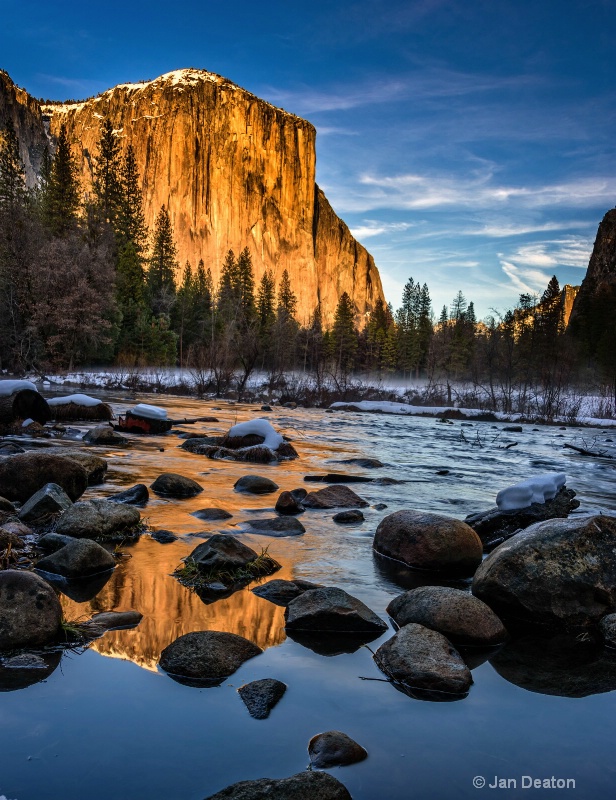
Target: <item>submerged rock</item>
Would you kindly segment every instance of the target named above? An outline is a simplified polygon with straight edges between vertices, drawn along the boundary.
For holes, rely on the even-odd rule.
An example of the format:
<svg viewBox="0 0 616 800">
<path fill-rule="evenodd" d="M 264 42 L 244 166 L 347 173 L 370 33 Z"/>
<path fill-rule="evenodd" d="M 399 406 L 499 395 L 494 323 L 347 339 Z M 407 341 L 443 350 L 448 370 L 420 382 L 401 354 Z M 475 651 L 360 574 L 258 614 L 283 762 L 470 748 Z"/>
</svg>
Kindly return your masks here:
<svg viewBox="0 0 616 800">
<path fill-rule="evenodd" d="M 303 513 L 305 510 L 302 504 L 303 497 L 307 495 L 307 490 L 296 490 L 293 492 L 283 491 L 278 498 L 275 507 L 275 509 L 279 514 L 292 515 Z M 299 495 L 299 491 L 303 491 L 303 495 Z"/>
<path fill-rule="evenodd" d="M 159 530 L 151 532 L 151 538 L 160 543 L 164 544 L 171 543 L 178 540 L 178 536 L 172 532 L 164 529 Z"/>
<path fill-rule="evenodd" d="M 441 633 L 454 644 L 462 645 L 490 646 L 502 643 L 506 639 L 507 633 L 501 621 L 487 605 L 469 593 L 455 588 L 439 586 L 425 586 L 408 591 L 392 599 L 386 610 L 401 628 L 410 623 L 416 623 Z"/>
<path fill-rule="evenodd" d="M 233 516 L 230 512 L 220 508 L 205 508 L 191 513 L 191 515 L 203 521 L 219 521 L 229 519 Z"/>
<path fill-rule="evenodd" d="M 473 593 L 497 612 L 541 624 L 559 627 L 584 627 L 597 622 L 608 613 L 616 612 L 616 518 L 601 516 L 567 519 L 555 519 L 537 523 L 496 548 L 478 569 L 473 582 Z"/>
<path fill-rule="evenodd" d="M 11 501 L 25 502 L 47 484 L 52 483 L 59 485 L 74 503 L 83 493 L 88 486 L 88 475 L 82 466 L 76 462 L 58 455 L 48 454 L 44 452 L 31 451 L 6 458 L 0 459 L 0 495 Z"/>
<path fill-rule="evenodd" d="M 240 478 L 234 485 L 236 491 L 259 495 L 272 493 L 278 490 L 278 485 L 268 478 L 255 475 L 247 475 Z"/>
<path fill-rule="evenodd" d="M 245 704 L 251 716 L 256 719 L 264 719 L 268 717 L 271 711 L 283 696 L 287 688 L 287 685 L 275 679 L 263 679 L 251 682 L 239 688 L 238 692 L 242 700 Z"/>
<path fill-rule="evenodd" d="M 82 440 L 89 445 L 107 446 L 124 446 L 128 444 L 129 440 L 117 432 L 108 424 L 103 424 L 95 427 L 86 433 Z"/>
<path fill-rule="evenodd" d="M 315 771 L 305 771 L 284 779 L 277 779 L 265 778 L 238 782 L 204 799 L 208 800 L 266 800 L 322 800 L 352 800 L 351 796 L 345 786 L 328 773 Z"/>
<path fill-rule="evenodd" d="M 157 494 L 179 499 L 194 497 L 203 491 L 203 487 L 195 481 L 191 479 L 176 473 L 163 473 L 152 483 L 150 488 Z"/>
<path fill-rule="evenodd" d="M 237 670 L 245 661 L 262 653 L 261 648 L 243 637 L 230 633 L 214 631 L 197 631 L 181 636 L 165 648 L 161 654 L 159 664 L 162 669 L 173 677 L 208 685 L 217 685 Z"/>
<path fill-rule="evenodd" d="M 340 507 L 365 507 L 370 505 L 347 486 L 337 484 L 328 486 L 320 490 L 310 493 L 303 499 L 302 503 L 306 508 L 325 509 L 330 509 Z"/>
<path fill-rule="evenodd" d="M 324 587 L 305 591 L 289 603 L 285 612 L 285 626 L 289 631 L 354 633 L 373 632 L 384 632 L 388 626 L 375 613 L 359 600 L 341 589 L 334 587 Z"/>
<path fill-rule="evenodd" d="M 392 638 L 379 647 L 374 656 L 375 662 L 381 671 L 405 689 L 464 694 L 468 691 L 473 682 L 470 671 L 458 652 L 442 634 L 418 624 L 411 623 L 401 628 Z"/>
<path fill-rule="evenodd" d="M 336 730 L 333 730 L 318 734 L 311 738 L 308 747 L 308 751 L 311 763 L 315 768 L 325 769 L 357 763 L 367 758 L 368 754 L 365 749 L 345 733 Z"/>
<path fill-rule="evenodd" d="M 62 618 L 62 609 L 56 593 L 50 585 L 39 576 L 31 572 L 12 570 L 2 570 L 0 574 L 0 651 L 41 646 L 48 644 L 56 638 L 59 632 Z"/>
<path fill-rule="evenodd" d="M 300 521 L 292 517 L 276 517 L 268 519 L 252 519 L 242 524 L 251 533 L 276 537 L 296 536 L 305 533 L 305 528 Z"/>
<path fill-rule="evenodd" d="M 481 541 L 473 529 L 463 522 L 455 519 L 419 511 L 403 510 L 387 515 L 379 524 L 374 539 L 374 548 L 377 553 L 402 562 L 408 566 L 420 569 L 466 575 L 472 574 L 482 561 L 483 549 Z"/>
<path fill-rule="evenodd" d="M 136 611 L 107 611 L 94 614 L 90 620 L 85 625 L 93 635 L 99 636 L 109 630 L 126 629 L 131 629 L 136 627 L 141 622 L 143 615 Z"/>
<path fill-rule="evenodd" d="M 147 487 L 143 484 L 136 484 L 136 485 L 124 491 L 117 493 L 106 498 L 110 502 L 134 505 L 145 505 L 149 499 L 149 492 Z"/>
<path fill-rule="evenodd" d="M 362 512 L 358 510 L 350 510 L 346 511 L 340 512 L 333 516 L 333 521 L 340 524 L 357 524 L 363 522 L 365 518 Z"/>
<path fill-rule="evenodd" d="M 77 538 L 100 539 L 109 539 L 123 536 L 134 531 L 139 524 L 141 519 L 140 512 L 135 508 L 129 505 L 114 503 L 106 499 L 96 498 L 92 500 L 78 502 L 62 514 L 56 525 L 56 533 Z"/>
<path fill-rule="evenodd" d="M 20 520 L 27 522 L 41 521 L 49 516 L 66 510 L 71 507 L 73 503 L 61 487 L 53 483 L 49 483 L 43 487 L 24 503 L 18 514 Z"/>
<path fill-rule="evenodd" d="M 72 579 L 92 576 L 99 573 L 114 570 L 115 562 L 110 553 L 94 541 L 86 538 L 78 538 L 71 541 L 38 561 L 35 567 L 39 570 Z"/>
<path fill-rule="evenodd" d="M 250 590 L 256 595 L 280 606 L 286 606 L 297 597 L 304 592 L 310 589 L 323 588 L 319 585 L 311 582 L 298 579 L 292 580 L 274 579 L 258 586 Z"/>
<path fill-rule="evenodd" d="M 0 692 L 21 690 L 42 681 L 47 679 L 54 671 L 60 663 L 62 656 L 61 650 L 52 650 L 41 653 L 22 653 L 0 657 Z"/>
<path fill-rule="evenodd" d="M 237 570 L 258 558 L 258 554 L 251 548 L 247 546 L 231 535 L 215 534 L 206 541 L 198 545 L 191 553 L 189 557 L 201 572 L 205 573 Z"/>
</svg>

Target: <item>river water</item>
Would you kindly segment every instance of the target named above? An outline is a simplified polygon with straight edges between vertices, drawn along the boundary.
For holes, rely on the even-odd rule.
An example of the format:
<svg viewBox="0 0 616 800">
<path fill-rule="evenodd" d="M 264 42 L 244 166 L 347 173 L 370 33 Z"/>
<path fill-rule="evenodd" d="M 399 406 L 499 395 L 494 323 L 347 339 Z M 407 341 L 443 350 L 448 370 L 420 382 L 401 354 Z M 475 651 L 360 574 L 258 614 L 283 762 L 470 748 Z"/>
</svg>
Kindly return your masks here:
<svg viewBox="0 0 616 800">
<path fill-rule="evenodd" d="M 560 637 L 544 641 L 522 636 L 473 669 L 474 684 L 466 699 L 449 703 L 422 702 L 403 695 L 382 679 L 368 648 L 327 656 L 285 637 L 283 609 L 244 590 L 208 605 L 178 583 L 170 574 L 203 538 L 216 531 L 230 532 L 258 551 L 264 546 L 283 567 L 274 577 L 306 579 L 347 589 L 387 621 L 385 608 L 394 596 L 429 579 L 419 573 L 385 567 L 372 554 L 372 537 L 382 516 L 405 507 L 460 517 L 492 505 L 499 489 L 543 471 L 565 471 L 582 504 L 578 513 L 616 512 L 616 468 L 607 460 L 589 459 L 564 449 L 565 442 L 612 448 L 616 433 L 524 425 L 522 433 L 506 433 L 498 423 L 446 423 L 424 418 L 280 408 L 263 415 L 254 407 L 159 396 L 156 400 L 174 419 L 214 414 L 220 422 L 178 426 L 177 430 L 219 434 L 235 423 L 265 415 L 275 428 L 291 438 L 300 458 L 268 466 L 211 460 L 182 450 L 176 433 L 155 437 L 133 437 L 130 449 L 95 449 L 110 462 L 105 485 L 89 488 L 84 498 L 108 495 L 139 482 L 149 484 L 162 472 L 177 472 L 200 482 L 204 493 L 190 500 L 151 499 L 141 514 L 152 529 L 171 529 L 179 539 L 162 545 L 145 534 L 136 544 L 123 546 L 124 557 L 105 586 L 91 588 L 90 596 L 62 597 L 66 617 L 77 621 L 103 610 L 139 610 L 145 617 L 137 629 L 108 632 L 83 653 L 65 653 L 56 669 L 43 681 L 2 694 L 0 702 L 0 794 L 11 800 L 199 800 L 235 781 L 264 777 L 285 777 L 307 768 L 307 743 L 316 732 L 342 730 L 368 749 L 367 761 L 332 771 L 357 800 L 424 798 L 471 798 L 499 791 L 509 797 L 526 797 L 528 779 L 573 780 L 576 788 L 551 790 L 581 798 L 609 798 L 616 792 L 616 766 L 613 760 L 616 662 L 590 644 Z M 299 537 L 275 538 L 245 533 L 242 522 L 272 515 L 277 494 L 257 497 L 234 492 L 233 485 L 245 473 L 271 477 L 284 490 L 305 486 L 304 475 L 341 472 L 393 478 L 402 483 L 353 485 L 369 503 L 363 524 L 342 527 L 331 520 L 334 512 L 309 510 L 300 517 L 307 533 Z M 217 688 L 199 689 L 178 684 L 156 668 L 161 650 L 181 634 L 208 629 L 243 634 L 265 650 Z M 241 684 L 270 676 L 286 682 L 289 689 L 266 721 L 252 720 L 236 691 Z M 234 516 L 224 523 L 204 523 L 190 513 L 208 507 L 223 507 Z M 385 466 L 375 471 L 337 462 L 356 457 L 378 458 Z M 136 400 L 114 395 L 106 398 L 121 413 Z M 374 650 L 394 632 L 390 631 L 369 645 Z M 507 789 L 490 788 L 499 778 L 509 781 Z M 472 780 L 481 778 L 489 785 L 476 789 Z"/>
</svg>

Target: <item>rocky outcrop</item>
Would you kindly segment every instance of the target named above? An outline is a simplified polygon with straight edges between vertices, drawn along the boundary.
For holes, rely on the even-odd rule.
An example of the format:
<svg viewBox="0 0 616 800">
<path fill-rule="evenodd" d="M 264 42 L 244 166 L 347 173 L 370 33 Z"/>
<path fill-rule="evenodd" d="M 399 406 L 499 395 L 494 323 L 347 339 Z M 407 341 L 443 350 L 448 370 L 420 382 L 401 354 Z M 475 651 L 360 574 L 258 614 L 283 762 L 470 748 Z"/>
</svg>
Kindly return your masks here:
<svg viewBox="0 0 616 800">
<path fill-rule="evenodd" d="M 616 294 L 616 207 L 607 212 L 600 223 L 587 271 L 572 306 L 569 322 L 569 326 L 574 335 L 583 336 L 583 329 L 591 325 L 593 316 L 604 311 L 603 304 L 613 309 L 613 299 Z"/>
<path fill-rule="evenodd" d="M 315 771 L 304 771 L 283 780 L 266 778 L 238 782 L 210 796 L 205 800 L 262 800 L 266 798 L 270 800 L 351 800 L 351 796 L 342 783 L 327 773 Z"/>
<path fill-rule="evenodd" d="M 0 124 L 10 115 L 18 131 L 31 183 L 40 167 L 40 151 L 45 142 L 45 125 L 54 137 L 65 122 L 80 167 L 83 190 L 90 190 L 102 118 L 109 117 L 124 150 L 132 143 L 143 185 L 146 221 L 151 228 L 162 205 L 169 207 L 181 264 L 188 260 L 195 266 L 202 257 L 217 282 L 226 252 L 232 248 L 237 255 L 244 247 L 250 248 L 257 282 L 267 268 L 272 270 L 277 284 L 286 268 L 298 298 L 298 318 L 304 324 L 320 300 L 324 323 L 331 324 L 338 299 L 346 291 L 355 304 L 360 326 L 378 298 L 384 299 L 380 278 L 372 256 L 354 239 L 346 225 L 337 216 L 315 182 L 316 154 L 316 132 L 311 123 L 261 100 L 223 77 L 201 70 L 188 69 L 170 73 L 150 82 L 119 85 L 86 102 L 40 106 L 34 99 L 14 86 L 6 73 L 0 73 Z"/>
<path fill-rule="evenodd" d="M 208 685 L 217 685 L 234 672 L 247 660 L 262 653 L 261 648 L 241 636 L 224 632 L 212 631 L 196 631 L 180 637 L 165 648 L 160 657 L 160 668 L 178 680 L 193 681 Z"/>
</svg>

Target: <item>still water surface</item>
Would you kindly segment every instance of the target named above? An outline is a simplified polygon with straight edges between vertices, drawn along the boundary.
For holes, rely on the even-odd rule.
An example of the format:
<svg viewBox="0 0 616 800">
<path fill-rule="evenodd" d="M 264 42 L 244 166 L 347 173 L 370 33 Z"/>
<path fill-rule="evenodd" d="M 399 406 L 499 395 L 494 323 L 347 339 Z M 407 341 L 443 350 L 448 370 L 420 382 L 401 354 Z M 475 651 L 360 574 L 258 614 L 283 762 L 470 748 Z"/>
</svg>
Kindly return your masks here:
<svg viewBox="0 0 616 800">
<path fill-rule="evenodd" d="M 338 728 L 358 740 L 370 753 L 365 763 L 332 771 L 358 800 L 425 798 L 470 798 L 498 793 L 517 798 L 540 791 L 601 800 L 616 794 L 615 736 L 616 661 L 592 646 L 559 638 L 546 642 L 523 636 L 473 670 L 474 684 L 467 699 L 452 703 L 423 702 L 406 697 L 381 679 L 368 648 L 334 656 L 320 654 L 284 636 L 284 610 L 244 590 L 208 606 L 169 575 L 204 537 L 216 531 L 230 532 L 258 551 L 265 545 L 283 567 L 274 577 L 299 577 L 346 589 L 386 619 L 385 607 L 394 596 L 426 579 L 405 570 L 386 568 L 372 556 L 372 536 L 382 516 L 402 508 L 422 509 L 458 517 L 492 505 L 498 489 L 545 471 L 564 471 L 581 504 L 580 513 L 601 510 L 616 514 L 616 471 L 609 461 L 588 460 L 562 448 L 565 442 L 581 443 L 579 430 L 526 426 L 522 434 L 503 433 L 500 423 L 446 424 L 433 419 L 279 409 L 266 416 L 276 428 L 290 437 L 301 458 L 268 467 L 211 460 L 179 450 L 177 434 L 134 439 L 129 450 L 96 449 L 110 461 L 106 484 L 89 489 L 84 497 L 105 496 L 140 481 L 149 485 L 162 471 L 177 472 L 201 482 L 205 492 L 188 501 L 152 497 L 142 514 L 152 529 L 170 529 L 181 538 L 165 546 L 146 536 L 122 549 L 128 554 L 105 585 L 91 588 L 92 597 L 61 598 L 68 619 L 87 618 L 96 611 L 138 609 L 145 617 L 137 629 L 109 632 L 82 655 L 67 653 L 46 681 L 0 695 L 0 794 L 11 800 L 199 800 L 237 780 L 290 775 L 307 767 L 307 742 L 317 732 Z M 272 516 L 277 494 L 257 497 L 233 492 L 233 483 L 245 473 L 269 476 L 284 490 L 304 486 L 304 475 L 337 471 L 398 479 L 399 484 L 357 484 L 352 487 L 373 506 L 385 502 L 387 510 L 364 509 L 365 523 L 351 527 L 334 524 L 331 512 L 309 510 L 300 517 L 307 531 L 304 536 L 279 539 L 245 533 L 241 523 L 256 517 Z M 178 684 L 156 669 L 161 650 L 181 634 L 206 629 L 229 631 L 249 638 L 265 650 L 217 688 L 199 689 Z M 215 414 L 220 422 L 178 426 L 177 430 L 222 434 L 231 424 L 260 416 L 253 408 L 162 396 L 156 400 L 174 419 Z M 272 676 L 287 683 L 288 691 L 266 721 L 252 720 L 236 691 L 244 682 Z M 575 779 L 576 789 L 524 789 L 522 777 Z M 222 507 L 234 515 L 227 522 L 203 523 L 190 513 L 206 507 Z M 496 777 L 517 781 L 517 789 L 474 788 L 473 779 L 479 776 L 494 784 Z M 363 456 L 380 459 L 386 466 L 372 471 L 336 461 Z M 610 447 L 614 433 L 595 431 L 584 435 Z M 116 395 L 109 398 L 120 412 L 133 402 Z M 373 650 L 393 634 L 392 629 L 369 645 Z"/>
</svg>

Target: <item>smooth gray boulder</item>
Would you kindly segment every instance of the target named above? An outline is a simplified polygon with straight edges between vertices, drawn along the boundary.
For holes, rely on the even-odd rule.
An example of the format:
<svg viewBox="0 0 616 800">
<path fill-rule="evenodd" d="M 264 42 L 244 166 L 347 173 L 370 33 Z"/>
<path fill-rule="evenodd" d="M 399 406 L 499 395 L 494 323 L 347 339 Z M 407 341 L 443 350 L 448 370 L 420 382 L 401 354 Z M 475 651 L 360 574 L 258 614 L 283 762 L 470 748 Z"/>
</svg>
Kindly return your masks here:
<svg viewBox="0 0 616 800">
<path fill-rule="evenodd" d="M 388 626 L 375 613 L 359 600 L 341 589 L 334 587 L 324 587 L 305 591 L 289 603 L 285 611 L 285 627 L 291 631 L 318 632 L 336 632 L 354 634 L 373 632 L 384 632 Z"/>
<path fill-rule="evenodd" d="M 0 574 L 0 651 L 41 646 L 48 644 L 56 639 L 60 630 L 62 618 L 62 609 L 56 593 L 50 585 L 39 576 L 31 572 L 14 570 L 2 570 Z"/>
<path fill-rule="evenodd" d="M 217 685 L 237 670 L 245 661 L 262 653 L 261 648 L 243 637 L 230 633 L 214 631 L 197 631 L 181 636 L 165 648 L 161 654 L 159 664 L 162 669 L 173 677 L 209 685 Z"/>
<path fill-rule="evenodd" d="M 402 628 L 376 651 L 373 658 L 380 670 L 392 680 L 406 689 L 433 692 L 443 692 L 453 694 L 462 694 L 468 691 L 473 682 L 470 670 L 452 644 L 442 634 L 418 624 L 410 623 Z"/>
<path fill-rule="evenodd" d="M 143 484 L 136 484 L 136 485 L 128 489 L 105 498 L 110 502 L 134 505 L 145 505 L 149 499 L 149 492 L 147 487 Z"/>
<path fill-rule="evenodd" d="M 309 742 L 308 749 L 311 765 L 319 769 L 326 769 L 338 766 L 344 766 L 360 762 L 366 759 L 368 754 L 365 749 L 345 733 L 335 730 L 331 730 L 313 736 Z"/>
<path fill-rule="evenodd" d="M 275 492 L 279 488 L 277 484 L 268 478 L 256 475 L 244 475 L 234 485 L 234 489 L 239 492 L 262 495 Z"/>
<path fill-rule="evenodd" d="M 62 514 L 56 524 L 56 533 L 76 538 L 101 539 L 109 539 L 133 532 L 139 524 L 141 517 L 139 510 L 129 505 L 114 503 L 106 499 L 97 498 L 91 500 L 78 502 Z"/>
<path fill-rule="evenodd" d="M 331 509 L 341 507 L 345 508 L 352 507 L 365 507 L 370 505 L 347 486 L 338 484 L 334 484 L 313 492 L 308 493 L 306 497 L 302 500 L 302 505 L 307 508 L 320 509 Z"/>
<path fill-rule="evenodd" d="M 505 641 L 507 633 L 501 621 L 487 605 L 469 593 L 455 588 L 439 586 L 425 586 L 408 591 L 394 598 L 387 607 L 387 611 L 397 624 L 401 627 L 410 623 L 416 623 L 441 633 L 456 645 L 493 646 Z"/>
<path fill-rule="evenodd" d="M 566 519 L 552 519 L 531 526 L 499 546 L 486 558 L 475 574 L 471 591 L 499 614 L 554 627 L 587 627 L 597 623 L 604 616 L 616 612 L 616 517 L 591 516 Z"/>
<path fill-rule="evenodd" d="M 379 554 L 401 562 L 413 568 L 434 571 L 440 571 L 456 575 L 472 575 L 482 561 L 483 547 L 480 539 L 472 528 L 460 520 L 416 510 L 402 510 L 388 515 L 378 525 L 374 539 L 374 549 Z"/>
<path fill-rule="evenodd" d="M 351 510 L 343 511 L 336 514 L 332 517 L 333 521 L 339 524 L 358 524 L 366 520 L 362 512 L 356 509 Z"/>
<path fill-rule="evenodd" d="M 71 507 L 73 503 L 61 487 L 53 483 L 49 483 L 43 487 L 24 503 L 18 514 L 19 519 L 24 522 L 31 522 L 42 521 L 46 518 L 52 515 L 66 510 Z"/>
<path fill-rule="evenodd" d="M 273 579 L 250 590 L 256 595 L 273 603 L 280 606 L 286 606 L 294 599 L 307 590 L 311 589 L 322 588 L 317 584 L 299 579 L 295 580 Z"/>
<path fill-rule="evenodd" d="M 72 579 L 87 577 L 115 569 L 115 561 L 112 555 L 96 542 L 86 538 L 73 539 L 67 544 L 38 561 L 35 567 L 39 570 Z"/>
<path fill-rule="evenodd" d="M 125 446 L 129 443 L 128 439 L 117 432 L 108 424 L 103 424 L 95 427 L 86 433 L 82 440 L 87 444 L 101 446 Z"/>
<path fill-rule="evenodd" d="M 232 571 L 242 567 L 258 558 L 258 554 L 251 548 L 247 546 L 234 537 L 222 534 L 215 534 L 206 541 L 200 544 L 190 553 L 189 557 L 202 573 L 226 571 Z"/>
<path fill-rule="evenodd" d="M 157 494 L 178 499 L 190 498 L 195 496 L 203 491 L 203 487 L 195 481 L 191 479 L 176 473 L 163 473 L 151 484 L 150 488 Z"/>
<path fill-rule="evenodd" d="M 238 689 L 238 693 L 246 706 L 251 716 L 256 719 L 264 719 L 268 717 L 271 711 L 283 696 L 287 688 L 286 684 L 275 679 L 268 678 L 254 681 L 244 685 Z"/>
<path fill-rule="evenodd" d="M 343 784 L 328 773 L 315 771 L 305 771 L 284 779 L 275 779 L 265 778 L 238 782 L 210 796 L 204 800 L 352 800 L 351 795 Z"/>
</svg>

